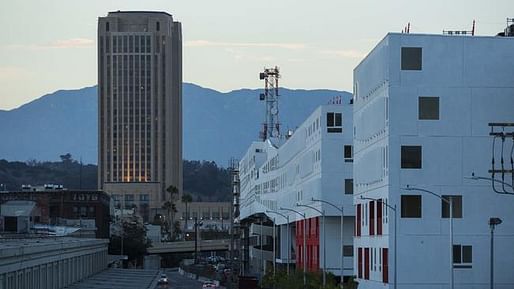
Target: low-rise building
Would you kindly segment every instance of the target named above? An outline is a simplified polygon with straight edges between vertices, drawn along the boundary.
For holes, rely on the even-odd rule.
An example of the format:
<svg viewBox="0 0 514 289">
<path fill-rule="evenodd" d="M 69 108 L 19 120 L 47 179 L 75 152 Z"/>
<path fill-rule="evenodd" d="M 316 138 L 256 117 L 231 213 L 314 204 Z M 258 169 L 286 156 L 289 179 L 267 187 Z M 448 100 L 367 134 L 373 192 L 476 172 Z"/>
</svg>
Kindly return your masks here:
<svg viewBox="0 0 514 289">
<path fill-rule="evenodd" d="M 31 223 L 25 232 L 41 230 L 41 226 L 34 228 L 34 225 L 45 225 L 74 227 L 79 228 L 77 236 L 103 238 L 109 238 L 110 210 L 110 196 L 101 191 L 54 189 L 36 190 L 25 190 L 18 191 L 0 191 L 0 204 L 3 211 L 0 212 L 0 218 L 4 224 L 3 230 L 7 232 L 19 233 L 19 226 L 13 223 L 19 224 L 17 220 L 25 218 Z M 28 204 L 32 204 L 33 208 L 29 211 Z M 11 216 L 17 212 L 20 216 Z"/>
<path fill-rule="evenodd" d="M 287 139 L 269 139 L 252 143 L 239 163 L 240 196 L 240 223 L 244 228 L 242 261 L 246 273 L 262 273 L 271 268 L 274 261 L 284 270 L 288 264 L 299 269 L 305 267 L 310 271 L 327 270 L 338 276 L 344 271 L 343 278 L 353 275 L 353 253 L 352 244 L 354 211 L 352 202 L 353 198 L 352 153 L 352 108 L 350 96 L 344 96 L 339 104 L 320 105 Z M 344 209 L 343 227 L 341 225 L 341 212 L 332 206 L 312 199 L 325 201 Z M 317 210 L 325 212 L 325 220 L 326 234 L 323 230 L 323 219 Z M 273 236 L 276 240 L 275 257 L 273 253 Z M 300 207 L 296 204 L 305 204 L 315 208 Z M 297 210 L 297 214 L 287 209 Z M 274 234 L 275 224 L 278 228 Z"/>
<path fill-rule="evenodd" d="M 415 289 L 448 288 L 453 278 L 456 288 L 487 288 L 490 280 L 490 230 L 488 222 L 491 217 L 499 217 L 505 221 L 495 229 L 495 288 L 514 288 L 514 276 L 510 267 L 514 262 L 513 242 L 514 216 L 512 196 L 494 194 L 490 182 L 479 182 L 468 179 L 473 173 L 478 176 L 488 176 L 493 152 L 498 163 L 500 158 L 501 140 L 497 141 L 495 153 L 488 123 L 496 122 L 514 122 L 514 38 L 409 34 L 388 33 L 354 70 L 354 202 L 356 206 L 355 271 L 360 288 L 393 288 L 396 279 L 398 283 L 396 288 Z M 450 200 L 452 201 L 453 235 L 450 229 Z"/>
<path fill-rule="evenodd" d="M 0 288 L 8 289 L 31 288 L 53 288 L 57 289 L 64 288 L 74 283 L 84 279 L 107 268 L 109 260 L 108 255 L 108 240 L 79 238 L 61 237 L 57 238 L 44 238 L 0 239 Z"/>
</svg>

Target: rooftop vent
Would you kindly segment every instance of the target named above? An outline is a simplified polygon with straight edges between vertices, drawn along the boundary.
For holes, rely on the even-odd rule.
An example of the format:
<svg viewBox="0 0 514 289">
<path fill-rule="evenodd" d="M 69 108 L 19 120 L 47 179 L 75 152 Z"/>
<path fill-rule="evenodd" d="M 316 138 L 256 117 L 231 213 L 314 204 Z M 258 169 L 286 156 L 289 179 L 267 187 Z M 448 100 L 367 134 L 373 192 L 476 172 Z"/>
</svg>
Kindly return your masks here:
<svg viewBox="0 0 514 289">
<path fill-rule="evenodd" d="M 507 18 L 506 20 L 507 24 L 505 29 L 504 31 L 497 34 L 497 36 L 506 37 L 514 37 L 514 18 Z"/>
</svg>

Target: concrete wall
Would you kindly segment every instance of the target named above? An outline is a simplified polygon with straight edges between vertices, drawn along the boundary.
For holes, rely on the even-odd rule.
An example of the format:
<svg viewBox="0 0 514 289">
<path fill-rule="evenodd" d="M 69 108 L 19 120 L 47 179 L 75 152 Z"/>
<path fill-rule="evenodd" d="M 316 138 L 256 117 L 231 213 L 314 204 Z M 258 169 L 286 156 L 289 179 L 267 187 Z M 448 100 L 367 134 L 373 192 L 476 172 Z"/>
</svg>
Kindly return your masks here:
<svg viewBox="0 0 514 289">
<path fill-rule="evenodd" d="M 94 239 L 60 238 L 50 238 L 46 239 L 23 239 L 1 240 L 0 245 L 0 289 L 60 289 L 90 276 L 107 268 L 108 260 L 108 240 Z"/>
</svg>

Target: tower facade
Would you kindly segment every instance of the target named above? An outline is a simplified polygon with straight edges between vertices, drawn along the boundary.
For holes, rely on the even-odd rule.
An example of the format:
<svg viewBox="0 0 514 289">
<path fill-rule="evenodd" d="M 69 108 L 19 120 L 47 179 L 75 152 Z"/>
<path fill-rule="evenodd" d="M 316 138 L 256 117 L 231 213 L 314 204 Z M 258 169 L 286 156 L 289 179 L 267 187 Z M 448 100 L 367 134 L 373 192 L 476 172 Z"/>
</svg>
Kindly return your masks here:
<svg viewBox="0 0 514 289">
<path fill-rule="evenodd" d="M 98 188 L 111 194 L 117 207 L 134 208 L 146 221 L 161 209 L 163 203 L 171 197 L 165 189 L 174 185 L 181 194 L 182 190 L 182 50 L 181 23 L 174 21 L 170 14 L 163 12 L 131 11 L 108 12 L 107 17 L 100 17 L 98 21 L 98 113 L 99 133 Z"/>
</svg>

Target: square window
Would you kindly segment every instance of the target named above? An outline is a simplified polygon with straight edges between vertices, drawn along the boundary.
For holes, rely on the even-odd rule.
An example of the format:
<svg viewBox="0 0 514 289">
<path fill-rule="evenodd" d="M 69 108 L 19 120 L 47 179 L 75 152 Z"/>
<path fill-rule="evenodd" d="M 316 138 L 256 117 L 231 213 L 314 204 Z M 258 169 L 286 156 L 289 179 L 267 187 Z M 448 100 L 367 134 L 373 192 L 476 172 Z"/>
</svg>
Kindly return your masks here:
<svg viewBox="0 0 514 289">
<path fill-rule="evenodd" d="M 354 253 L 353 252 L 353 245 L 344 245 L 343 248 L 343 256 L 346 257 L 353 257 Z"/>
<path fill-rule="evenodd" d="M 418 100 L 418 119 L 421 120 L 439 120 L 439 97 L 419 97 Z"/>
<path fill-rule="evenodd" d="M 326 116 L 327 116 L 327 132 L 330 133 L 341 133 L 342 131 L 342 114 L 340 113 L 328 112 Z"/>
<path fill-rule="evenodd" d="M 449 202 L 451 198 L 452 204 L 452 212 L 453 218 L 462 218 L 462 196 L 458 195 L 454 195 L 450 196 L 448 195 L 444 195 L 441 197 Z M 442 210 L 442 218 L 449 218 L 450 214 L 449 205 L 446 201 L 441 200 Z"/>
<path fill-rule="evenodd" d="M 454 267 L 457 268 L 471 268 L 472 266 L 472 246 L 470 245 L 453 245 L 453 259 Z"/>
<path fill-rule="evenodd" d="M 420 169 L 422 166 L 422 150 L 421 146 L 401 146 L 401 168 L 412 169 Z"/>
<path fill-rule="evenodd" d="M 422 214 L 422 196 L 420 195 L 402 195 L 401 198 L 401 217 L 404 218 L 421 218 Z"/>
<path fill-rule="evenodd" d="M 345 179 L 345 194 L 353 194 L 353 179 Z"/>
<path fill-rule="evenodd" d="M 422 48 L 420 47 L 402 47 L 401 50 L 401 70 L 421 70 L 422 68 Z"/>
</svg>

